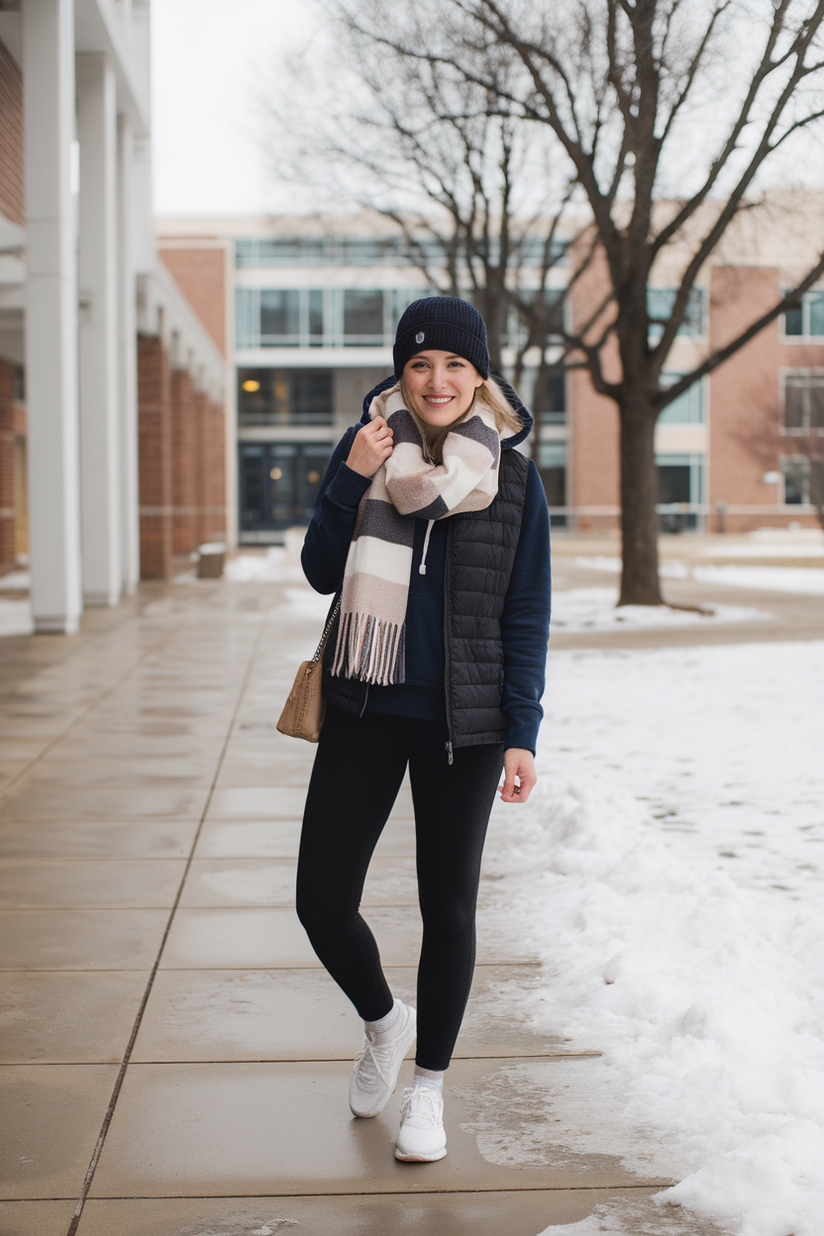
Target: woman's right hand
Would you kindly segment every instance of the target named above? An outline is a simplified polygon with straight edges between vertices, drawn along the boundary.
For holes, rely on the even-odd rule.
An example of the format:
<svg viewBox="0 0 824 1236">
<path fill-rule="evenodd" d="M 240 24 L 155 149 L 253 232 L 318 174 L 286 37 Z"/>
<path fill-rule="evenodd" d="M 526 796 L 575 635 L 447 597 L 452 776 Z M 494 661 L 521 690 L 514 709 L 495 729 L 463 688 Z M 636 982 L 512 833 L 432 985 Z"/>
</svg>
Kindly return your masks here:
<svg viewBox="0 0 824 1236">
<path fill-rule="evenodd" d="M 383 417 L 377 417 L 356 433 L 353 443 L 346 461 L 347 467 L 367 478 L 373 477 L 393 451 L 393 432 Z"/>
</svg>

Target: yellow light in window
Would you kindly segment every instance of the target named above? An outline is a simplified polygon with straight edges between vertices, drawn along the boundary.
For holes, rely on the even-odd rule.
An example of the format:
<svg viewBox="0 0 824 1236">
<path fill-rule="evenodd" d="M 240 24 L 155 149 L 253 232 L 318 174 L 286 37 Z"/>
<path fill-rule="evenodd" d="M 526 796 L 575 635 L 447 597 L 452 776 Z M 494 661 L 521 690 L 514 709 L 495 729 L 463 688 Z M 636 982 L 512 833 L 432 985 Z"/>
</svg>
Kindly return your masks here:
<svg viewBox="0 0 824 1236">
<path fill-rule="evenodd" d="M 242 389 L 247 392 L 252 393 L 259 391 L 260 387 L 260 382 L 253 379 L 248 379 L 242 383 Z"/>
<path fill-rule="evenodd" d="M 307 474 L 307 479 L 309 483 L 314 484 L 318 483 L 320 479 L 320 472 L 313 470 Z"/>
<path fill-rule="evenodd" d="M 271 469 L 270 474 L 271 479 L 278 481 L 277 480 L 281 479 L 283 474 L 280 468 L 276 467 Z"/>
</svg>

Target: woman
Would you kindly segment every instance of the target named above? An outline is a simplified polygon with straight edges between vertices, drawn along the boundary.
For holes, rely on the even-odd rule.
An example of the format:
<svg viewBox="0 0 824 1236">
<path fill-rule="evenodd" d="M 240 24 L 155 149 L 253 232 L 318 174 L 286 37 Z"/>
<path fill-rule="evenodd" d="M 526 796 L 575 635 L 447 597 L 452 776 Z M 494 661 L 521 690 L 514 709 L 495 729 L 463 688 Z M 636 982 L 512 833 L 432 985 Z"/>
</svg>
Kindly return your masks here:
<svg viewBox="0 0 824 1236">
<path fill-rule="evenodd" d="M 367 396 L 361 423 L 346 433 L 331 457 L 301 557 L 307 579 L 318 592 L 341 594 L 340 619 L 327 644 L 323 688 L 328 707 L 307 797 L 298 867 L 297 910 L 318 957 L 364 1018 L 365 1038 L 350 1084 L 350 1108 L 357 1117 L 376 1116 L 394 1091 L 402 1061 L 418 1034 L 413 1086 L 404 1093 L 395 1157 L 407 1161 L 435 1161 L 446 1155 L 442 1089 L 471 986 L 475 953 L 475 907 L 487 821 L 503 767 L 502 801 L 524 803 L 536 781 L 534 754 L 543 692 L 550 605 L 549 522 L 546 500 L 536 466 L 511 448 L 528 436 L 533 419 L 515 397 L 517 412 L 490 376 L 485 324 L 472 305 L 452 297 L 433 297 L 410 304 L 399 322 L 393 354 L 395 376 Z M 424 929 L 415 1010 L 393 998 L 382 971 L 377 944 L 358 910 L 367 867 L 408 766 L 415 810 L 418 889 Z"/>
</svg>

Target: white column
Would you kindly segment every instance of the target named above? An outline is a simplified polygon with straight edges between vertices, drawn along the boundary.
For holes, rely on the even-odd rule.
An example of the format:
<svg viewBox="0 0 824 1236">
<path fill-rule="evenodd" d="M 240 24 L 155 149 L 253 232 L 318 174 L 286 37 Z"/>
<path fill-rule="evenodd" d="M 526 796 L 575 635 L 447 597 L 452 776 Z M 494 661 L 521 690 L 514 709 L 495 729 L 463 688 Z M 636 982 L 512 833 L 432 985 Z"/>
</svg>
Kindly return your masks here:
<svg viewBox="0 0 824 1236">
<path fill-rule="evenodd" d="M 75 137 L 74 0 L 24 0 L 22 7 L 27 256 L 26 318 L 26 382 L 27 386 L 29 522 L 33 613 L 36 630 L 71 633 L 77 630 L 82 607 L 81 590 L 77 384 L 77 297 L 74 214 L 71 187 L 71 145 Z"/>
<path fill-rule="evenodd" d="M 122 584 L 121 545 L 118 349 L 117 171 L 117 118 L 116 81 L 113 67 L 104 54 L 84 54 L 77 57 L 77 123 L 80 154 L 79 239 L 79 298 L 81 499 L 84 601 L 88 605 L 115 606 L 118 602 Z"/>
<path fill-rule="evenodd" d="M 128 118 L 122 114 L 118 119 L 118 314 L 119 348 L 121 518 L 122 574 L 124 591 L 130 593 L 135 590 L 140 579 L 139 529 L 138 446 L 136 280 L 133 235 L 133 188 L 131 176 L 133 152 L 133 132 Z"/>
</svg>

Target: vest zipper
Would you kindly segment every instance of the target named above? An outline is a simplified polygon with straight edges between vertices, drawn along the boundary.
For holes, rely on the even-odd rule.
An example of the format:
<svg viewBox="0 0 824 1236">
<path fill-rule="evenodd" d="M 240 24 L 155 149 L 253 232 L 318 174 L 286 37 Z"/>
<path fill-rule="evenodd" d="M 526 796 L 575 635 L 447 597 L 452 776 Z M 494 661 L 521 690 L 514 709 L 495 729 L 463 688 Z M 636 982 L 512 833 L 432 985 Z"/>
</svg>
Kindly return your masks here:
<svg viewBox="0 0 824 1236">
<path fill-rule="evenodd" d="M 448 733 L 445 745 L 449 765 L 453 765 L 453 730 L 451 700 L 451 651 L 450 640 L 451 618 L 451 556 L 453 536 L 453 521 L 449 520 L 447 526 L 444 575 L 444 645 L 445 667 L 445 698 L 447 729 Z"/>
<path fill-rule="evenodd" d="M 435 520 L 428 520 L 423 548 L 422 557 L 419 567 L 419 575 L 426 575 L 426 561 L 431 533 Z"/>
</svg>

